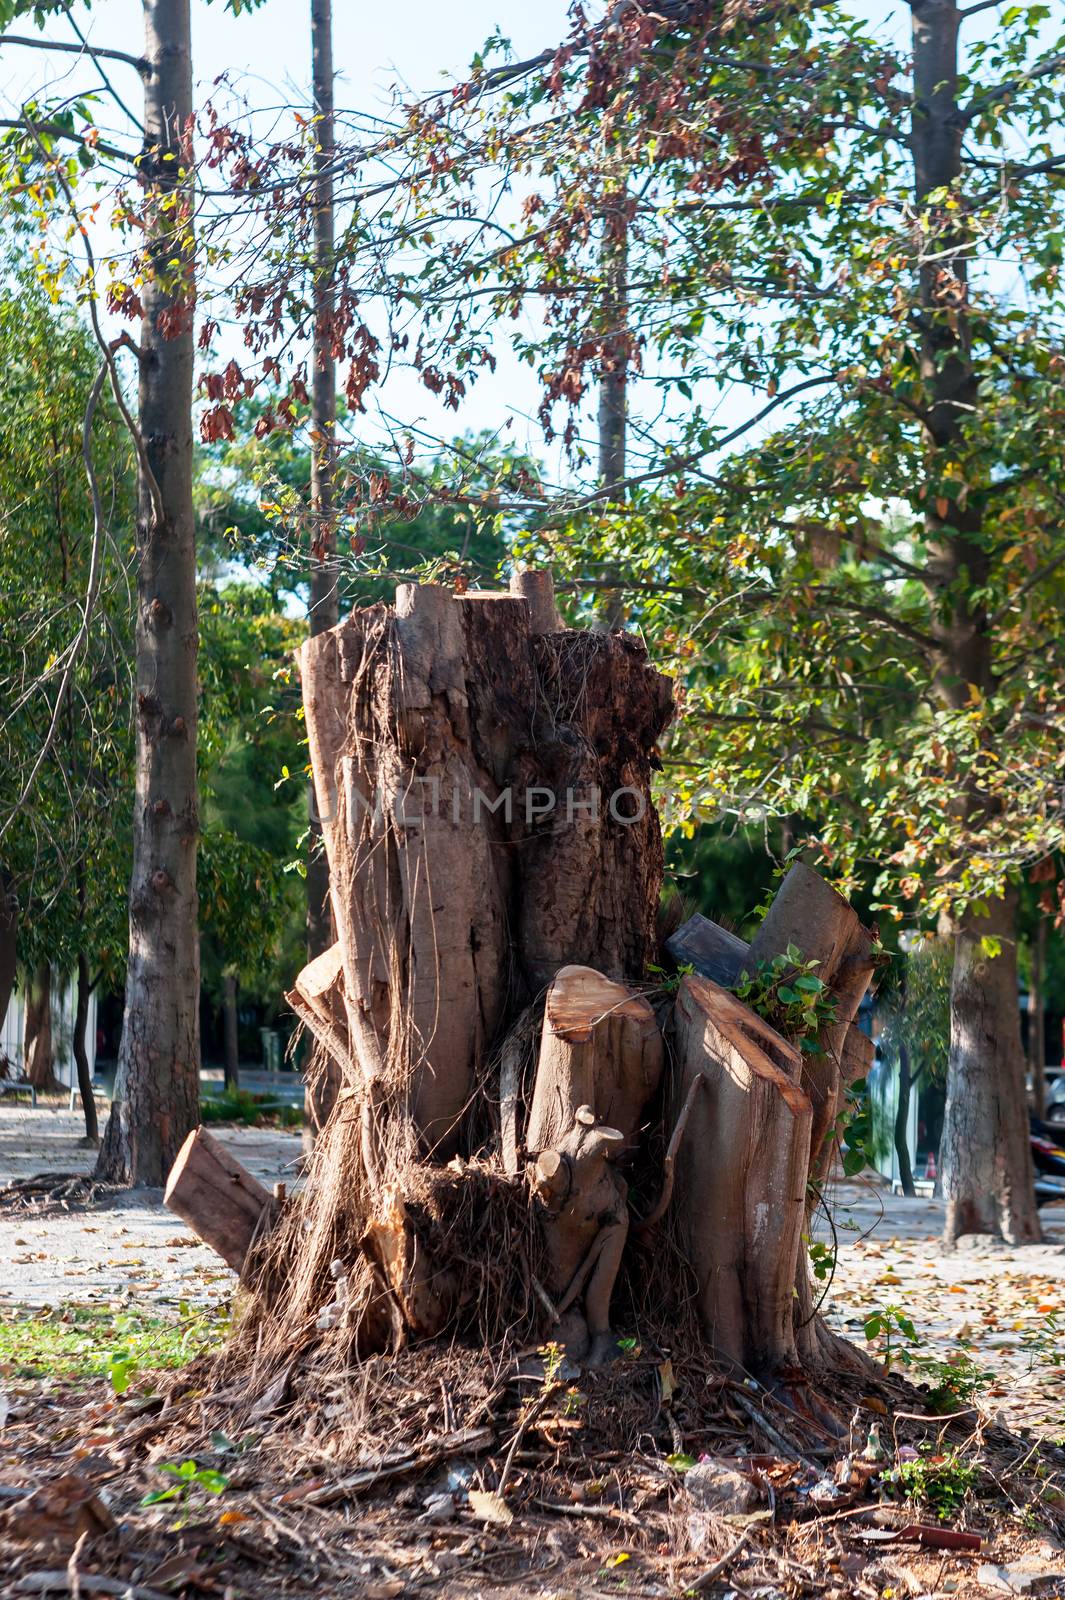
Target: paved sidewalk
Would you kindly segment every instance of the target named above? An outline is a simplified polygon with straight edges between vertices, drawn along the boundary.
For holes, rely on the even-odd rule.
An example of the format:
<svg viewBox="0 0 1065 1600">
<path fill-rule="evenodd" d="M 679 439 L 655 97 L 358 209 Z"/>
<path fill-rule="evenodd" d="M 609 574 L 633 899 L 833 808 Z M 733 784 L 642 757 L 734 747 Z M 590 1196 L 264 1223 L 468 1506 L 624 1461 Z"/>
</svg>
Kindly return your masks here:
<svg viewBox="0 0 1065 1600">
<path fill-rule="evenodd" d="M 211 1250 L 199 1243 L 185 1224 L 163 1207 L 161 1190 L 133 1190 L 100 1207 L 39 1218 L 29 1215 L 0 1215 L 0 1305 L 54 1306 L 64 1302 L 105 1303 L 116 1299 L 149 1297 L 159 1307 L 174 1307 L 181 1299 L 195 1305 L 226 1300 L 233 1292 L 235 1277 Z M 80 1112 L 0 1106 L 0 1185 L 42 1172 L 59 1173 L 90 1171 L 94 1154 L 78 1143 L 84 1129 Z M 278 1179 L 292 1183 L 301 1154 L 300 1130 L 221 1128 L 218 1136 L 268 1188 Z"/>
</svg>

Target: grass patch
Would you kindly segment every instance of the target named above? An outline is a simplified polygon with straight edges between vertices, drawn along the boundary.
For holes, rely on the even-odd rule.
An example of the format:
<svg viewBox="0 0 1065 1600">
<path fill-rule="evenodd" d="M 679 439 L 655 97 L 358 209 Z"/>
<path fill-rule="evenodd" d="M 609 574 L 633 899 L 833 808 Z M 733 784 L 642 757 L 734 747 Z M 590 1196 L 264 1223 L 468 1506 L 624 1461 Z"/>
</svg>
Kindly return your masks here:
<svg viewBox="0 0 1065 1600">
<path fill-rule="evenodd" d="M 117 1311 L 100 1307 L 67 1307 L 56 1310 L 35 1308 L 9 1310 L 0 1315 L 0 1372 L 19 1378 L 67 1378 L 108 1377 L 116 1393 L 124 1393 L 138 1372 L 182 1367 L 207 1350 L 219 1347 L 229 1333 L 229 1313 L 209 1308 L 193 1311 L 183 1303 L 176 1318 L 150 1314 L 128 1309 Z"/>
<path fill-rule="evenodd" d="M 257 1094 L 245 1089 L 224 1090 L 218 1095 L 205 1096 L 201 1103 L 201 1116 L 203 1123 L 236 1123 L 247 1126 L 274 1124 L 284 1127 L 302 1126 L 304 1119 L 302 1107 L 279 1100 L 267 1094 Z"/>
</svg>

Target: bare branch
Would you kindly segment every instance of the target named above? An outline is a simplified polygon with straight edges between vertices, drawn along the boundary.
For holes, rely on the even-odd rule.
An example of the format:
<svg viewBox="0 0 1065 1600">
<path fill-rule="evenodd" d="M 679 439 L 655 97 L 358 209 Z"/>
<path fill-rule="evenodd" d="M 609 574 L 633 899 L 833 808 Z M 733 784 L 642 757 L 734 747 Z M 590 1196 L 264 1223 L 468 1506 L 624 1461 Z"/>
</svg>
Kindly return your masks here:
<svg viewBox="0 0 1065 1600">
<path fill-rule="evenodd" d="M 79 44 L 41 39 L 30 36 L 3 34 L 0 38 L 0 45 L 14 45 L 93 57 L 99 57 L 122 62 L 131 66 L 142 75 L 148 71 L 149 63 L 144 59 L 119 50 L 95 46 L 84 40 Z"/>
</svg>

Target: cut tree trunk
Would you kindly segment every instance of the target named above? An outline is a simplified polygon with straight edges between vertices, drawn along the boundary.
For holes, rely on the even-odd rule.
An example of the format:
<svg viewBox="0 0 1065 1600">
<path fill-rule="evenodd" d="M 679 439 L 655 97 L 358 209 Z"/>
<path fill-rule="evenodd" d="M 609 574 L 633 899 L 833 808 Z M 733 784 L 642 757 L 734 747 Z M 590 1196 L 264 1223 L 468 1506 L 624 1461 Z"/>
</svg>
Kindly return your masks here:
<svg viewBox="0 0 1065 1600">
<path fill-rule="evenodd" d="M 876 967 L 876 939 L 843 896 L 805 862 L 793 864 L 749 948 L 749 971 L 796 946 L 805 962 L 817 961 L 816 973 L 826 986 L 836 1007 L 832 1019 L 819 1035 L 820 1053 L 803 1056 L 801 1082 L 813 1108 L 810 1154 L 810 1180 L 816 1184 L 824 1180 L 832 1153 L 836 1120 L 844 1106 L 847 1074 L 855 1065 L 854 1050 L 846 1051 L 847 1037 Z"/>
<path fill-rule="evenodd" d="M 189 0 L 145 0 L 145 140 L 137 170 L 145 187 L 147 272 L 141 294 L 145 313 L 140 332 L 136 648 L 136 780 L 125 1010 L 113 1103 L 96 1169 L 98 1178 L 111 1183 L 161 1186 L 181 1146 L 198 1121 L 200 1053 L 199 1017 L 200 977 L 196 867 L 199 826 L 197 774 L 197 626 L 195 523 L 192 495 L 192 398 L 195 288 L 189 235 L 192 227 L 192 79 Z"/>
<path fill-rule="evenodd" d="M 178 1215 L 240 1275 L 250 1263 L 252 1247 L 265 1230 L 274 1197 L 202 1126 L 189 1134 L 171 1170 L 164 1193 L 164 1204 Z"/>
<path fill-rule="evenodd" d="M 78 967 L 76 1009 L 73 1028 L 73 1051 L 76 1064 L 78 1087 L 82 1103 L 85 1126 L 85 1142 L 95 1148 L 99 1143 L 99 1126 L 88 1056 L 86 1037 L 93 984 L 91 979 L 88 958 L 82 951 L 78 953 Z"/>
<path fill-rule="evenodd" d="M 560 1335 L 571 1355 L 598 1364 L 611 1354 L 610 1299 L 623 1254 L 628 1228 L 627 1185 L 611 1164 L 626 1148 L 633 1149 L 643 1113 L 658 1087 L 663 1067 L 663 1044 L 652 1006 L 643 998 L 587 966 L 562 967 L 548 991 L 540 1054 L 526 1133 L 530 1186 L 540 1204 L 550 1269 L 547 1287 L 558 1311 Z"/>
<path fill-rule="evenodd" d="M 314 1041 L 313 1082 L 328 1083 L 306 1185 L 262 1253 L 261 1311 L 279 1356 L 314 1329 L 340 1362 L 435 1335 L 562 1342 L 573 1358 L 595 1364 L 615 1351 L 613 1289 L 635 1233 L 645 1254 L 627 1262 L 625 1306 L 671 1327 L 696 1307 L 706 1336 L 725 1360 L 769 1376 L 806 1356 L 825 1362 L 840 1354 L 815 1315 L 801 1248 L 814 1128 L 866 1047 L 845 1047 L 872 964 L 872 941 L 847 903 L 807 867 L 792 870 L 755 943 L 766 957 L 786 949 L 800 920 L 804 955 L 816 958 L 839 1009 L 824 1037 L 833 1075 L 811 1066 L 733 995 L 702 979 L 685 979 L 674 1007 L 661 983 L 655 932 L 663 859 L 650 785 L 656 744 L 671 715 L 670 684 L 651 669 L 640 641 L 623 635 L 561 629 L 545 575 L 521 574 L 513 594 L 456 594 L 431 586 L 402 585 L 395 604 L 358 611 L 299 651 L 309 746 L 329 863 L 337 942 L 302 971 L 288 999 Z M 659 1198 L 631 1228 L 627 1164 Z"/>
<path fill-rule="evenodd" d="M 678 1115 L 696 1082 L 700 1085 L 677 1157 L 675 1212 L 683 1246 L 696 1275 L 700 1319 L 720 1355 L 761 1376 L 797 1363 L 794 1317 L 795 1285 L 800 1259 L 813 1120 L 811 1103 L 800 1087 L 800 1053 L 726 990 L 701 977 L 683 978 L 675 1010 L 677 1073 L 673 1105 Z"/>
<path fill-rule="evenodd" d="M 27 989 L 25 1009 L 24 1050 L 24 1076 L 38 1090 L 56 1089 L 58 1085 L 54 1075 L 53 1039 L 51 1014 L 52 978 L 50 963 L 45 962 L 38 965 Z"/>
<path fill-rule="evenodd" d="M 1013 891 L 1005 898 L 990 904 L 988 916 L 969 916 L 957 930 L 951 990 L 951 1043 L 945 1115 L 940 1150 L 940 1174 L 946 1203 L 945 1238 L 949 1244 L 968 1233 L 990 1233 L 1014 1244 L 1037 1242 L 1041 1236 L 1038 1214 L 1032 1199 L 1034 1185 L 1017 996 L 1016 896 Z M 984 942 L 992 942 L 999 952 L 993 955 Z"/>
</svg>

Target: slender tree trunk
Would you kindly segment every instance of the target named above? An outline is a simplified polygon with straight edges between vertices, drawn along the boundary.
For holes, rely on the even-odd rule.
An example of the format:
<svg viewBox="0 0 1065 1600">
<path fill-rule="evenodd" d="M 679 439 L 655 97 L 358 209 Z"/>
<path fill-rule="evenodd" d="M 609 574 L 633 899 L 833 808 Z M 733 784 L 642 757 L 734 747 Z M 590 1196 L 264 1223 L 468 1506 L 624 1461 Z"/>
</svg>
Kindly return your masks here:
<svg viewBox="0 0 1065 1600">
<path fill-rule="evenodd" d="M 894 1126 L 894 1144 L 899 1167 L 900 1182 L 904 1195 L 913 1197 L 916 1193 L 908 1141 L 908 1129 L 912 1082 L 909 1051 L 906 1045 L 900 1042 L 898 1071 L 899 1079 L 898 1101 Z"/>
<path fill-rule="evenodd" d="M 914 233 L 920 247 L 921 371 L 928 402 L 928 539 L 933 552 L 937 691 L 944 706 L 957 711 L 994 690 L 989 618 L 981 596 L 989 573 L 989 558 L 982 537 L 982 494 L 973 491 L 965 501 L 944 502 L 937 483 L 946 461 L 964 446 L 964 427 L 979 411 L 979 388 L 972 362 L 965 255 L 967 236 L 964 205 L 948 209 L 928 199 L 938 190 L 956 190 L 961 176 L 962 119 L 959 115 L 958 33 L 961 15 L 956 0 L 913 0 L 914 104 L 911 138 L 917 210 L 930 216 L 927 231 Z M 1014 903 L 1008 894 L 982 919 L 966 918 L 956 935 L 952 998 L 951 1044 L 942 1157 L 943 1188 L 948 1200 L 946 1231 L 948 1241 L 973 1228 L 1020 1240 L 1040 1237 L 1029 1147 L 1017 1004 Z M 984 934 L 1004 938 L 1004 955 L 992 961 L 980 950 Z M 975 814 L 982 801 L 974 794 L 970 802 Z"/>
<path fill-rule="evenodd" d="M 1038 1118 L 1044 1119 L 1046 1111 L 1046 1071 L 1045 980 L 1047 933 L 1047 919 L 1040 915 L 1030 950 L 1030 974 L 1028 1004 L 1028 1054 L 1032 1085 L 1033 1110 Z"/>
<path fill-rule="evenodd" d="M 39 1090 L 55 1088 L 51 1006 L 52 977 L 49 963 L 41 962 L 37 968 L 27 992 L 24 1041 L 24 1069 L 26 1078 Z"/>
<path fill-rule="evenodd" d="M 10 877 L 0 868 L 0 1026 L 2 1026 L 13 992 L 16 975 L 18 905 Z"/>
<path fill-rule="evenodd" d="M 142 457 L 138 465 L 136 669 L 137 673 L 136 784 L 129 948 L 124 1021 L 114 1100 L 97 1167 L 99 1177 L 115 1183 L 160 1185 L 199 1115 L 199 958 L 196 862 L 199 825 L 196 764 L 197 680 L 196 548 L 192 496 L 192 420 L 194 268 L 188 236 L 192 223 L 190 199 L 192 86 L 189 0 L 145 0 L 145 155 L 139 168 L 146 188 L 146 249 L 153 263 L 143 291 L 139 400 Z"/>
<path fill-rule="evenodd" d="M 238 1036 L 237 977 L 227 973 L 223 978 L 224 1080 L 226 1091 L 239 1089 L 239 1047 Z"/>
<path fill-rule="evenodd" d="M 997 1234 L 1013 1244 L 1038 1241 L 1041 1236 L 1034 1191 L 1019 1023 L 1015 915 L 1016 895 L 1012 892 L 990 906 L 989 916 L 968 916 L 957 932 L 951 994 L 951 1044 L 941 1156 L 942 1185 L 947 1204 L 945 1235 L 949 1243 L 971 1232 Z"/>
<path fill-rule="evenodd" d="M 86 1036 L 92 988 L 88 959 L 84 953 L 79 952 L 76 1009 L 73 1030 L 73 1050 L 77 1071 L 78 1086 L 82 1101 L 85 1124 L 85 1142 L 94 1147 L 99 1144 L 99 1126 L 92 1084 L 92 1076 L 89 1066 Z"/>
<path fill-rule="evenodd" d="M 624 207 L 625 192 L 623 188 L 612 196 L 604 215 L 604 232 L 601 256 L 603 285 L 602 322 L 603 326 L 598 417 L 599 452 L 598 459 L 600 483 L 605 489 L 617 490 L 617 500 L 623 499 L 624 492 L 620 487 L 626 478 L 628 377 L 629 357 L 628 342 L 627 219 Z M 604 625 L 610 629 L 624 627 L 625 613 L 621 589 L 605 591 L 603 606 Z"/>
<path fill-rule="evenodd" d="M 334 198 L 331 164 L 334 156 L 332 24 L 332 0 L 311 0 L 312 73 L 317 145 L 314 158 L 315 182 L 314 338 L 312 396 L 311 498 L 315 531 L 310 587 L 310 632 L 313 637 L 334 627 L 339 620 L 333 483 L 336 419 L 336 365 L 333 349 Z M 328 862 L 322 843 L 322 831 L 311 782 L 308 789 L 310 819 L 307 876 L 307 952 L 309 961 L 325 951 L 333 941 Z"/>
</svg>

